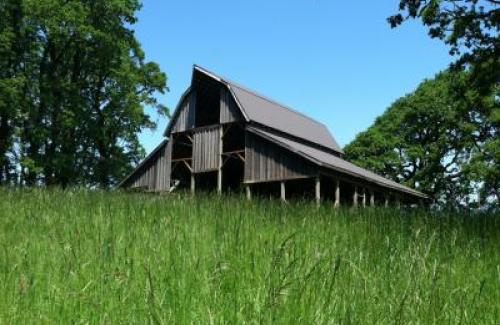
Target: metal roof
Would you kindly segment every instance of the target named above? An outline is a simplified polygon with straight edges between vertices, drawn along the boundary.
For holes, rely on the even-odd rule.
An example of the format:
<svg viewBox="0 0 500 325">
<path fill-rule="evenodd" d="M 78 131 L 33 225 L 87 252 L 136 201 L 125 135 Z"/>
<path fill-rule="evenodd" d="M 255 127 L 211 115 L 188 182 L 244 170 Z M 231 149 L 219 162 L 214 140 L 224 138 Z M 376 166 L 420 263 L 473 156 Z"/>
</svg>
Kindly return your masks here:
<svg viewBox="0 0 500 325">
<path fill-rule="evenodd" d="M 253 92 L 230 83 L 229 85 L 248 116 L 249 120 L 295 136 L 320 145 L 341 153 L 343 152 L 325 125 L 306 116 Z"/>
<path fill-rule="evenodd" d="M 309 117 L 286 106 L 246 88 L 238 84 L 196 65 L 195 64 L 194 70 L 205 74 L 224 84 L 229 88 L 247 121 L 251 122 L 255 122 L 316 144 L 343 154 L 343 152 L 341 148 L 325 125 Z"/>
<path fill-rule="evenodd" d="M 420 192 L 395 182 L 372 172 L 357 166 L 334 155 L 299 142 L 253 127 L 249 127 L 247 130 L 268 140 L 278 145 L 298 154 L 303 157 L 322 167 L 328 168 L 340 172 L 368 181 L 381 186 L 423 198 L 428 198 L 428 196 Z"/>
</svg>

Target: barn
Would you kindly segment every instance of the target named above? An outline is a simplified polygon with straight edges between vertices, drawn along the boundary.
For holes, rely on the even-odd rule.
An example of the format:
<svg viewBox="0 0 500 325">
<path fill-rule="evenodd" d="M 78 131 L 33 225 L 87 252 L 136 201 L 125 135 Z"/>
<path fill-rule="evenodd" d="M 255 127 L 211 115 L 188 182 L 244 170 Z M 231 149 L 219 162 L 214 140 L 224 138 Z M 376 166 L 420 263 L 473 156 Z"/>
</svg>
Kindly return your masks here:
<svg viewBox="0 0 500 325">
<path fill-rule="evenodd" d="M 421 202 L 427 198 L 424 194 L 355 165 L 343 159 L 343 151 L 325 125 L 275 101 L 195 65 L 193 69 L 191 84 L 181 97 L 164 134 L 165 140 L 120 183 L 121 188 L 160 192 L 168 192 L 186 189 L 191 192 L 202 191 L 232 192 L 244 191 L 249 199 L 253 196 L 275 196 L 285 201 L 294 198 L 310 198 L 319 202 L 330 202 L 336 206 L 347 205 L 353 206 L 364 205 L 412 204 Z"/>
</svg>

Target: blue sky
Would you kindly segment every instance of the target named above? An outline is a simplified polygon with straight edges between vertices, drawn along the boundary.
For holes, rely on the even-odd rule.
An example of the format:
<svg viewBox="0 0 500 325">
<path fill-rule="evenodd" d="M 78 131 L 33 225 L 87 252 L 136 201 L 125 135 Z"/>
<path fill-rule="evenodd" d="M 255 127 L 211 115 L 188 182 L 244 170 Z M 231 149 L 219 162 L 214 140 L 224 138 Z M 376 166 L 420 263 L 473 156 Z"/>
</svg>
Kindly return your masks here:
<svg viewBox="0 0 500 325">
<path fill-rule="evenodd" d="M 182 92 L 189 86 L 192 67 L 195 63 L 259 92 L 325 123 L 342 147 L 350 142 L 356 134 L 366 129 L 393 101 L 414 89 L 423 79 L 431 77 L 452 62 L 447 49 L 440 41 L 430 39 L 420 22 L 410 22 L 397 29 L 391 29 L 385 19 L 397 10 L 398 0 L 337 1 L 333 0 L 204 1 L 184 0 L 180 1 L 146 0 L 139 16 L 139 21 L 134 27 L 148 59 L 159 63 L 168 76 L 169 93 L 157 97 L 173 111 Z M 168 120 L 154 116 L 159 125 L 156 131 L 144 131 L 139 138 L 149 153 L 159 143 Z"/>
</svg>

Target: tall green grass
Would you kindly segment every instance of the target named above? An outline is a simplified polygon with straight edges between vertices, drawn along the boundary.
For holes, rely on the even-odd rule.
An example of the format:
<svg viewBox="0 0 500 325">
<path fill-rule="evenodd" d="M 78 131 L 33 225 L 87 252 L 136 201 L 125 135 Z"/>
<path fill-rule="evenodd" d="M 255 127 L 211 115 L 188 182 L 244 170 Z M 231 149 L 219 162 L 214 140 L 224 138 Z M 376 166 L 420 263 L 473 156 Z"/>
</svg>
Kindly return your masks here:
<svg viewBox="0 0 500 325">
<path fill-rule="evenodd" d="M 284 206 L 278 202 L 260 201 L 248 202 L 239 197 L 197 196 L 162 196 L 99 191 L 19 190 L 0 189 L 0 323 L 176 323 L 274 323 L 289 324 L 373 323 L 384 324 L 433 323 L 500 324 L 500 218 L 492 215 L 432 215 L 428 212 L 406 212 L 384 209 L 335 210 L 328 206 L 317 207 L 308 203 L 295 203 Z"/>
</svg>

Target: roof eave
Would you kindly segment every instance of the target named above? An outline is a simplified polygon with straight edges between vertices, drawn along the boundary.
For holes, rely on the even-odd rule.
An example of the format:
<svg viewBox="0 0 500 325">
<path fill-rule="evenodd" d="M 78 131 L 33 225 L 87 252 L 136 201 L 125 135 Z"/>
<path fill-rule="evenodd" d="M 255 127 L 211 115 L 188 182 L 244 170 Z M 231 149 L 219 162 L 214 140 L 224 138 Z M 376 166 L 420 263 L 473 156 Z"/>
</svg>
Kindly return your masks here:
<svg viewBox="0 0 500 325">
<path fill-rule="evenodd" d="M 173 126 L 173 123 L 176 119 L 180 112 L 181 105 L 184 100 L 191 90 L 191 87 L 188 87 L 182 94 L 171 117 L 163 134 L 163 136 L 167 137 L 169 133 L 170 133 Z"/>
<path fill-rule="evenodd" d="M 253 128 L 249 128 L 249 131 L 262 137 L 280 146 L 285 148 L 290 151 L 295 153 L 312 162 L 316 164 L 320 167 L 332 169 L 349 175 L 355 177 L 360 178 L 383 187 L 390 188 L 396 191 L 420 197 L 420 198 L 429 199 L 427 195 L 418 191 L 405 187 L 405 189 L 395 187 L 388 184 L 383 184 L 371 178 L 361 175 L 352 172 L 343 168 L 324 163 L 299 150 L 297 150 L 262 133 L 257 129 Z"/>
</svg>

